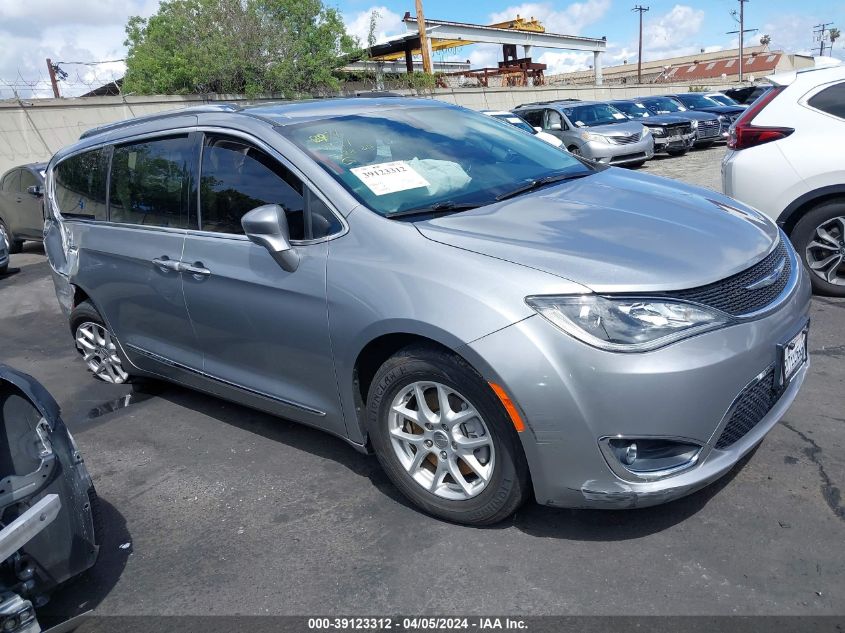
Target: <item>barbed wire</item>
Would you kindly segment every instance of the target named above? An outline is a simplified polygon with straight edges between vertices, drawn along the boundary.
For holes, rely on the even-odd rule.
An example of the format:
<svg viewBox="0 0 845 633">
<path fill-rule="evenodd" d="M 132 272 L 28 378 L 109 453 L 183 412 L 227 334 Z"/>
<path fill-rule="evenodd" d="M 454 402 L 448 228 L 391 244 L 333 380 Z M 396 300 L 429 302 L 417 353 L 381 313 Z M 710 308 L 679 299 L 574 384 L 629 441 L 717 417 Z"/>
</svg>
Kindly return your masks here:
<svg viewBox="0 0 845 633">
<path fill-rule="evenodd" d="M 57 83 L 61 97 L 77 97 L 109 85 L 115 92 L 120 93 L 119 81 L 125 74 L 124 58 L 89 62 L 65 61 L 52 62 L 57 69 Z M 44 70 L 18 69 L 15 77 L 0 77 L 0 99 L 27 99 L 54 98 L 52 83 L 45 64 Z"/>
</svg>

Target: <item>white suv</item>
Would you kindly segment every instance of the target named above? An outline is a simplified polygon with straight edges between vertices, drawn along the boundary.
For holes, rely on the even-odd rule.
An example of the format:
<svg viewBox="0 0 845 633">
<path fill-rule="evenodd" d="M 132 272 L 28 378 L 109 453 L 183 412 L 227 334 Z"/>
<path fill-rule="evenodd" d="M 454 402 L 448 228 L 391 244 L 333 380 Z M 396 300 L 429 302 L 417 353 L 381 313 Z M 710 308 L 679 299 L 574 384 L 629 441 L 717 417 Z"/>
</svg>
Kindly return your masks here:
<svg viewBox="0 0 845 633">
<path fill-rule="evenodd" d="M 845 63 L 833 67 L 815 68 L 768 77 L 774 87 L 752 104 L 731 128 L 727 151 L 722 163 L 722 180 L 724 193 L 756 208 L 775 219 L 789 236 L 810 272 L 814 289 L 817 293 L 845 297 Z"/>
</svg>

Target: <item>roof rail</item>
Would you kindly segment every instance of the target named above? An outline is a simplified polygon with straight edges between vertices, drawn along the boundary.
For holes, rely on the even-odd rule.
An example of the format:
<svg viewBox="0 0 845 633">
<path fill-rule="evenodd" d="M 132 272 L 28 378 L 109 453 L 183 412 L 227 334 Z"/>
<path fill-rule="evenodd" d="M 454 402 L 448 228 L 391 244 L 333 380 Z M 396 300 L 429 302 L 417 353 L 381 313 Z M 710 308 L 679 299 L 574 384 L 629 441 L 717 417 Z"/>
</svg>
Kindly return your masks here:
<svg viewBox="0 0 845 633">
<path fill-rule="evenodd" d="M 562 99 L 556 99 L 543 101 L 532 102 L 521 104 L 515 108 L 518 108 L 532 106 L 548 105 L 557 103 L 574 102 L 580 102 L 582 99 L 572 98 L 566 98 Z"/>
<path fill-rule="evenodd" d="M 127 119 L 95 127 L 85 131 L 80 135 L 80 139 L 85 139 L 100 134 L 151 121 L 165 119 L 184 114 L 210 112 L 237 112 L 243 110 L 241 106 L 231 103 L 217 103 L 215 104 L 206 104 L 165 111 L 148 115 Z"/>
</svg>

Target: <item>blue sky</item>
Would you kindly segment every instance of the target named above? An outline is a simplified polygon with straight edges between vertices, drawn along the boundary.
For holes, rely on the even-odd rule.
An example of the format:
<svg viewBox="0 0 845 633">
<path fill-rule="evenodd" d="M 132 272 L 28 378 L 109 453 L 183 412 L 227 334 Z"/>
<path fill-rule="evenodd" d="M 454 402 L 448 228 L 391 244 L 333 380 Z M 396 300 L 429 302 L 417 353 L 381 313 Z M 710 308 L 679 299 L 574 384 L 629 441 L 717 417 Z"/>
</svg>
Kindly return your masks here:
<svg viewBox="0 0 845 633">
<path fill-rule="evenodd" d="M 725 32 L 739 28 L 729 12 L 739 8 L 736 0 L 700 0 L 684 2 L 657 0 L 643 2 L 615 0 L 582 0 L 578 2 L 456 2 L 448 0 L 423 0 L 427 17 L 485 24 L 521 15 L 541 19 L 548 31 L 608 38 L 608 52 L 604 60 L 604 66 L 636 60 L 638 16 L 631 10 L 636 3 L 651 7 L 644 17 L 644 60 L 698 52 L 702 47 L 708 51 L 736 47 L 738 40 Z M 783 48 L 792 52 L 809 52 L 813 42 L 811 26 L 823 22 L 833 22 L 845 28 L 845 0 L 752 0 L 745 4 L 746 28 L 759 28 L 757 34 L 746 34 L 746 42 L 756 44 L 764 32 L 772 37 L 771 48 Z M 381 16 L 378 30 L 381 35 L 404 31 L 400 21 L 405 11 L 413 10 L 413 2 L 407 0 L 378 2 L 363 0 L 344 0 L 336 4 L 342 12 L 351 31 L 365 39 L 371 13 L 375 8 Z M 586 68 L 591 56 L 572 52 L 537 51 L 532 55 L 550 66 L 549 73 Z M 476 45 L 459 51 L 457 58 L 471 60 L 475 66 L 494 65 L 502 56 L 497 46 Z M 835 44 L 834 53 L 845 45 L 845 41 L 841 40 Z"/>
<path fill-rule="evenodd" d="M 87 61 L 119 60 L 124 57 L 125 24 L 131 15 L 150 16 L 158 10 L 159 0 L 0 0 L 0 98 L 12 97 L 15 89 L 23 99 L 51 95 L 45 57 L 57 61 Z M 489 24 L 519 15 L 541 19 L 548 31 L 608 38 L 608 51 L 602 63 L 606 66 L 636 59 L 637 17 L 631 10 L 637 0 L 589 0 L 522 3 L 504 0 L 471 1 L 423 0 L 427 17 Z M 665 0 L 639 1 L 651 9 L 645 14 L 644 59 L 650 59 L 734 47 L 737 40 L 724 33 L 737 28 L 729 12 L 738 6 L 737 0 L 692 0 L 677 2 Z M 763 32 L 772 36 L 772 48 L 782 48 L 792 52 L 810 52 L 813 24 L 830 21 L 845 29 L 845 0 L 752 0 L 746 4 L 747 27 L 761 29 L 745 41 L 756 44 Z M 366 40 L 370 14 L 375 8 L 380 14 L 379 35 L 405 32 L 400 20 L 405 11 L 413 10 L 415 0 L 323 0 L 329 5 L 339 8 L 350 31 Z M 122 75 L 126 67 L 121 60 L 95 66 L 63 65 L 71 76 L 60 85 L 65 96 L 81 94 Z M 533 58 L 549 65 L 548 74 L 586 68 L 591 61 L 591 54 L 563 51 L 534 50 Z M 470 59 L 475 67 L 493 66 L 501 57 L 501 48 L 493 45 L 477 45 L 460 49 L 453 59 Z M 836 44 L 834 55 L 845 59 L 845 38 Z"/>
</svg>

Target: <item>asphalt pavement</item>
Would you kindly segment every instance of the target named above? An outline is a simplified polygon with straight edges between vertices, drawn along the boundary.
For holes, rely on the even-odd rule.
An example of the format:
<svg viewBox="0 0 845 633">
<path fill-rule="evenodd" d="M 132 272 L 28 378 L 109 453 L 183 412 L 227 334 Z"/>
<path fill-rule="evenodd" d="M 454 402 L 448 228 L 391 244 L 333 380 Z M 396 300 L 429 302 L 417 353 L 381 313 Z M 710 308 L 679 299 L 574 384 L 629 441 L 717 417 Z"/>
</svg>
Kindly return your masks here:
<svg viewBox="0 0 845 633">
<path fill-rule="evenodd" d="M 419 513 L 399 496 L 372 457 L 364 456 L 327 434 L 175 386 L 152 382 L 138 388 L 108 385 L 94 380 L 75 351 L 67 325 L 58 308 L 41 245 L 29 243 L 22 254 L 12 256 L 12 271 L 0 280 L 0 360 L 35 376 L 54 394 L 81 449 L 103 502 L 108 533 L 97 566 L 80 580 L 62 589 L 42 611 L 42 618 L 55 619 L 90 609 L 102 614 L 551 614 L 842 614 L 845 609 L 845 449 L 845 342 L 845 300 L 814 298 L 810 344 L 812 366 L 803 390 L 786 416 L 751 456 L 717 483 L 689 497 L 663 506 L 629 511 L 569 511 L 527 504 L 512 520 L 491 528 L 469 528 L 443 523 Z M 681 177 L 718 190 L 718 162 L 724 149 L 715 147 L 680 158 L 654 160 L 641 171 Z"/>
</svg>

